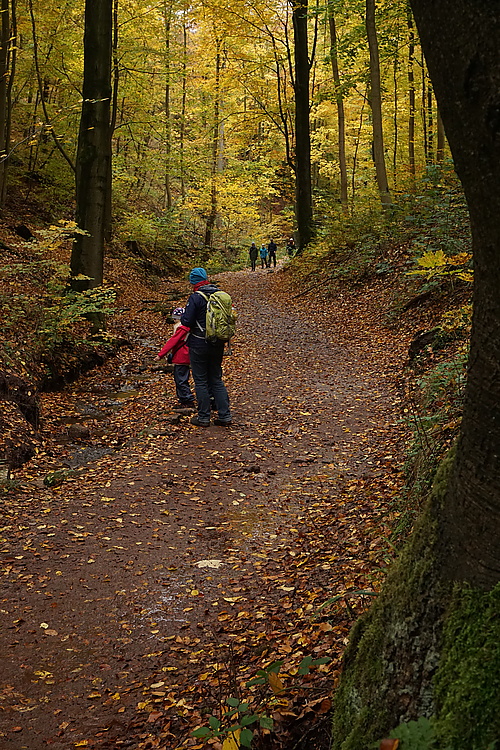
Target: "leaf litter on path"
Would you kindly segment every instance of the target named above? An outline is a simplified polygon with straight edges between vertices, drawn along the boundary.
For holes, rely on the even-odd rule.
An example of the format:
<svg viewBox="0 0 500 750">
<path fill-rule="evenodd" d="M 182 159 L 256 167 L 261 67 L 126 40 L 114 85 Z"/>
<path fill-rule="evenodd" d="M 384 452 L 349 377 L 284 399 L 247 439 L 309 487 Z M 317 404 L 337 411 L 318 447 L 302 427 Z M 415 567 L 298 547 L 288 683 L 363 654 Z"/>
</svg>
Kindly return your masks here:
<svg viewBox="0 0 500 750">
<path fill-rule="evenodd" d="M 0 733 L 6 748 L 185 748 L 222 747 L 222 743 L 193 737 L 193 730 L 220 715 L 227 699 L 236 698 L 273 717 L 272 748 L 281 748 L 307 734 L 310 748 L 327 747 L 328 713 L 350 627 L 379 590 L 391 553 L 387 540 L 396 512 L 393 502 L 401 482 L 399 404 L 396 377 L 403 350 L 377 318 L 380 301 L 353 295 L 327 302 L 312 298 L 295 303 L 285 275 L 244 272 L 222 275 L 221 282 L 232 295 L 239 311 L 239 332 L 224 366 L 235 426 L 200 431 L 181 416 L 177 424 L 165 424 L 175 393 L 172 378 L 152 370 L 156 348 L 139 343 L 58 393 L 43 396 L 45 449 L 16 477 L 22 486 L 4 503 L 2 539 L 3 583 L 0 607 L 3 658 Z M 54 487 L 44 487 L 40 480 L 68 460 L 69 445 L 59 440 L 61 420 L 81 401 L 84 392 L 89 413 L 104 415 L 90 424 L 91 442 L 112 448 Z M 134 394 L 113 411 L 106 406 L 106 382 L 115 389 L 123 372 L 153 375 L 134 382 Z M 146 332 L 159 348 L 170 332 L 158 316 L 130 311 L 127 325 Z M 279 670 L 263 685 L 246 686 L 259 671 L 279 661 Z"/>
</svg>

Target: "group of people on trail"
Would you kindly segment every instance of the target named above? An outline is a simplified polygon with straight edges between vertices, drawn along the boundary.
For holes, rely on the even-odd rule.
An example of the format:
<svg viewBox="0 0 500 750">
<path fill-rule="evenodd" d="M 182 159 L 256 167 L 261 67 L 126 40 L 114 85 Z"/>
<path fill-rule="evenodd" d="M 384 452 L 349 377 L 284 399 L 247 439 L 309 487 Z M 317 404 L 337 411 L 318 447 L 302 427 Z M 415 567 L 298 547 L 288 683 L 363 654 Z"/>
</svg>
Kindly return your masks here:
<svg viewBox="0 0 500 750">
<path fill-rule="evenodd" d="M 275 268 L 277 263 L 276 255 L 278 247 L 272 238 L 271 238 L 267 246 L 263 243 L 259 250 L 254 242 L 251 243 L 249 254 L 252 272 L 256 270 L 257 259 L 260 257 L 261 264 L 261 268 L 270 268 L 272 263 Z M 289 257 L 293 257 L 296 248 L 293 238 L 290 238 L 287 243 L 286 249 Z"/>
<path fill-rule="evenodd" d="M 209 282 L 205 268 L 197 267 L 190 272 L 189 281 L 193 288 L 185 308 L 175 308 L 172 313 L 174 324 L 174 332 L 157 355 L 158 360 L 171 354 L 171 361 L 174 366 L 174 378 L 179 405 L 173 408 L 178 411 L 195 409 L 195 400 L 189 384 L 189 375 L 191 370 L 195 385 L 197 414 L 191 418 L 191 424 L 201 427 L 208 427 L 210 423 L 211 411 L 216 409 L 218 417 L 213 420 L 214 425 L 229 426 L 232 421 L 228 394 L 222 378 L 222 362 L 225 344 L 233 332 L 236 315 L 232 307 L 231 299 L 227 293 L 220 291 L 216 285 Z"/>
</svg>

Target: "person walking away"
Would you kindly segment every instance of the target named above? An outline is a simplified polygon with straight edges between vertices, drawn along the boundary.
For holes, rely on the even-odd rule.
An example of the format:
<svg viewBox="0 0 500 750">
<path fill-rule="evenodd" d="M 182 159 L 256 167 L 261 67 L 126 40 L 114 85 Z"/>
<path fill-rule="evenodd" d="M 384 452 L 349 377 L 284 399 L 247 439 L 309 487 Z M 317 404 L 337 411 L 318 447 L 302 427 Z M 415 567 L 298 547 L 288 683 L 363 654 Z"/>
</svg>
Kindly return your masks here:
<svg viewBox="0 0 500 750">
<path fill-rule="evenodd" d="M 267 267 L 267 259 L 268 251 L 266 245 L 262 244 L 262 245 L 259 252 L 261 261 L 261 267 L 263 268 Z"/>
<path fill-rule="evenodd" d="M 277 246 L 273 239 L 271 239 L 268 245 L 268 267 L 272 266 L 271 265 L 271 261 L 273 262 L 273 266 L 276 267 L 276 258 Z"/>
<path fill-rule="evenodd" d="M 289 257 L 293 257 L 296 247 L 293 238 L 290 238 L 287 243 L 287 253 Z"/>
<path fill-rule="evenodd" d="M 207 273 L 204 268 L 196 267 L 189 273 L 189 282 L 194 287 L 181 318 L 181 324 L 190 330 L 188 341 L 191 368 L 195 384 L 195 388 L 198 407 L 198 415 L 191 417 L 191 423 L 197 426 L 206 427 L 210 426 L 210 393 L 214 398 L 218 416 L 214 421 L 215 425 L 229 426 L 232 421 L 228 393 L 222 379 L 222 363 L 224 348 L 224 341 L 218 341 L 214 343 L 206 341 L 206 320 L 207 300 L 214 292 L 219 291 L 217 286 L 209 282 Z"/>
<path fill-rule="evenodd" d="M 168 340 L 157 355 L 157 359 L 161 359 L 167 355 L 171 354 L 171 361 L 174 366 L 174 379 L 179 406 L 174 407 L 174 411 L 189 409 L 194 410 L 195 403 L 194 396 L 189 385 L 190 365 L 190 361 L 189 350 L 186 341 L 190 331 L 187 327 L 183 326 L 180 321 L 181 317 L 184 313 L 184 308 L 177 308 L 173 309 L 172 316 L 174 323 L 173 335 Z"/>
<path fill-rule="evenodd" d="M 252 242 L 249 252 L 250 261 L 251 263 L 251 267 L 252 271 L 256 271 L 256 262 L 258 255 L 258 249 L 254 242 Z"/>
</svg>

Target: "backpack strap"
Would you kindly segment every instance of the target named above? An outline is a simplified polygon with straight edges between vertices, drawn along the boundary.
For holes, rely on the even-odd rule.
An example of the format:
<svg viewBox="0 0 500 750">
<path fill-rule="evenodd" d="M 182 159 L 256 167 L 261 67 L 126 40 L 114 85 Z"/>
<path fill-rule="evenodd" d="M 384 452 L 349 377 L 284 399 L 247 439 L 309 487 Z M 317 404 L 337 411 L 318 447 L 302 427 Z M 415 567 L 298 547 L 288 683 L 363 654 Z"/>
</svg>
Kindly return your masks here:
<svg viewBox="0 0 500 750">
<path fill-rule="evenodd" d="M 196 324 L 199 330 L 203 333 L 203 339 L 204 338 L 206 334 L 206 329 L 202 326 L 198 320 L 196 320 Z M 198 290 L 197 289 L 195 293 L 196 293 L 202 296 L 208 304 L 209 298 L 209 296 L 202 292 Z M 198 336 L 197 336 L 193 334 L 196 338 L 202 338 L 202 337 Z"/>
</svg>

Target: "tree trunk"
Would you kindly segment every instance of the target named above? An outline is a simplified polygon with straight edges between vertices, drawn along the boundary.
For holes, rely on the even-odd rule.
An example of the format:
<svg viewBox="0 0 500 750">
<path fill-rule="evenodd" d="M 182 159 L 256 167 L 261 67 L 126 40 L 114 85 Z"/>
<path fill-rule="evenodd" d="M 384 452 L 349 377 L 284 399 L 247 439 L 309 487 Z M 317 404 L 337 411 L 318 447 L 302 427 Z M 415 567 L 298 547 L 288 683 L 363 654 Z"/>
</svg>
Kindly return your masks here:
<svg viewBox="0 0 500 750">
<path fill-rule="evenodd" d="M 79 228 L 85 231 L 85 235 L 78 234 L 74 242 L 71 259 L 72 286 L 78 290 L 96 287 L 103 283 L 104 241 L 109 183 L 109 165 L 111 158 L 110 127 L 111 75 L 112 11 L 113 0 L 86 0 L 85 13 L 83 99 L 79 133 L 76 170 L 76 221 Z M 88 279 L 77 278 L 83 275 Z"/>
<path fill-rule="evenodd" d="M 180 160 L 180 171 L 181 193 L 183 203 L 186 197 L 185 174 L 185 138 L 186 116 L 187 90 L 187 26 L 186 17 L 184 17 L 183 24 L 183 40 L 182 63 L 182 88 L 181 109 L 180 132 L 179 136 Z"/>
<path fill-rule="evenodd" d="M 415 39 L 413 25 L 413 19 L 410 6 L 408 6 L 407 16 L 408 34 L 408 94 L 409 100 L 408 123 L 408 147 L 409 169 L 412 183 L 414 187 L 416 175 L 415 154 L 415 118 L 416 108 L 415 85 L 414 69 L 415 53 Z"/>
<path fill-rule="evenodd" d="M 168 210 L 172 209 L 171 176 L 171 133 L 170 110 L 170 34 L 172 7 L 165 2 L 163 7 L 164 19 L 165 43 L 165 185 L 164 208 Z"/>
<path fill-rule="evenodd" d="M 10 106 L 8 97 L 9 53 L 10 30 L 9 9 L 9 0 L 1 0 L 0 45 L 0 208 L 4 208 L 6 189 L 6 180 L 8 148 L 7 136 L 8 130 L 8 113 Z"/>
<path fill-rule="evenodd" d="M 296 156 L 296 217 L 299 240 L 297 254 L 300 255 L 311 240 L 313 235 L 313 219 L 311 173 L 310 112 L 309 89 L 309 75 L 310 65 L 308 55 L 308 11 L 307 0 L 293 3 L 294 52 L 295 68 L 295 120 L 296 142 L 295 146 Z"/>
<path fill-rule="evenodd" d="M 346 159 L 345 132 L 345 121 L 344 104 L 339 71 L 337 48 L 337 36 L 333 0 L 331 0 L 328 6 L 328 14 L 330 38 L 330 52 L 333 78 L 334 80 L 337 109 L 338 135 L 339 162 L 340 176 L 340 198 L 342 207 L 344 214 L 348 214 L 348 183 Z"/>
<path fill-rule="evenodd" d="M 444 160 L 445 144 L 446 140 L 444 127 L 442 119 L 438 107 L 437 114 L 437 151 L 436 156 L 438 165 L 442 165 Z"/>
<path fill-rule="evenodd" d="M 392 202 L 388 184 L 385 161 L 382 116 L 382 108 L 378 44 L 375 20 L 375 0 L 366 0 L 366 28 L 370 54 L 370 102 L 372 113 L 373 139 L 373 157 L 375 166 L 377 183 L 383 209 L 388 209 Z"/>
<path fill-rule="evenodd" d="M 500 127 L 498 81 L 500 77 L 500 26 L 496 4 L 466 0 L 410 0 L 456 170 L 463 185 L 470 213 L 474 261 L 473 319 L 468 376 L 461 432 L 457 445 L 440 468 L 427 509 L 371 612 L 359 623 L 351 641 L 335 712 L 334 746 L 340 750 L 356 750 L 384 737 L 399 722 L 433 715 L 438 747 L 453 750 L 493 748 L 500 734 L 499 694 L 500 588 L 500 310 L 500 187 Z"/>
<path fill-rule="evenodd" d="M 212 247 L 213 231 L 217 215 L 217 173 L 218 159 L 220 116 L 220 88 L 221 66 L 221 54 L 222 42 L 218 37 L 216 40 L 216 63 L 215 78 L 214 101 L 214 116 L 212 138 L 211 163 L 210 183 L 211 187 L 210 204 L 210 212 L 206 222 L 204 244 L 207 251 Z"/>
</svg>

